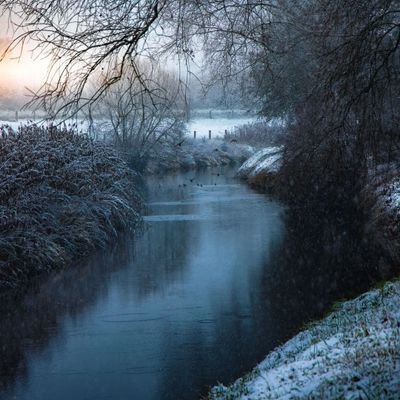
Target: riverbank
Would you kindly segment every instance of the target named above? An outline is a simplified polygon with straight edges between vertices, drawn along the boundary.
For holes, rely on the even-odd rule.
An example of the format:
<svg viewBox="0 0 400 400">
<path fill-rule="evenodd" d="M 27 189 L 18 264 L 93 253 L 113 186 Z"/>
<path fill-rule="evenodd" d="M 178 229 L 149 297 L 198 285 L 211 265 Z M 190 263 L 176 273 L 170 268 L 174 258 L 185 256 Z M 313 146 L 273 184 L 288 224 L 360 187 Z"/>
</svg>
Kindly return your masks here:
<svg viewBox="0 0 400 400">
<path fill-rule="evenodd" d="M 2 137 L 0 141 L 0 166 L 3 174 L 0 183 L 0 229 L 2 233 L 0 251 L 0 289 L 16 287 L 36 275 L 70 265 L 75 260 L 90 253 L 93 249 L 105 247 L 122 232 L 135 227 L 139 223 L 141 216 L 142 201 L 136 187 L 137 175 L 120 159 L 109 145 L 101 142 L 95 142 L 86 137 L 65 129 L 50 127 L 45 128 L 33 125 L 20 128 L 16 131 L 4 126 L 1 129 Z"/>
<path fill-rule="evenodd" d="M 6 125 L 1 126 L 2 137 L 0 141 L 1 150 L 0 163 L 3 178 L 0 182 L 1 204 L 0 230 L 5 233 L 1 240 L 0 253 L 0 289 L 15 287 L 37 275 L 67 266 L 75 260 L 87 255 L 95 249 L 107 246 L 126 230 L 134 228 L 140 222 L 143 203 L 138 193 L 139 175 L 120 158 L 111 145 L 103 141 L 94 141 L 86 136 L 67 129 L 30 124 L 20 126 L 16 129 Z M 208 140 L 202 139 L 195 140 L 187 138 L 176 145 L 161 145 L 153 151 L 143 175 L 150 175 L 237 164 L 241 163 L 254 153 L 253 147 L 217 139 Z"/>
<path fill-rule="evenodd" d="M 272 352 L 251 372 L 228 387 L 220 385 L 212 389 L 209 400 L 238 399 L 244 400 L 271 399 L 340 399 L 344 398 L 397 399 L 400 392 L 400 281 L 387 283 L 381 288 L 370 291 L 353 300 L 342 303 L 334 311 L 321 321 L 314 324 Z"/>
<path fill-rule="evenodd" d="M 240 164 L 254 154 L 255 149 L 251 146 L 234 142 L 228 142 L 220 138 L 212 139 L 195 139 L 185 138 L 174 145 L 162 145 L 156 148 L 151 152 L 150 157 L 145 169 L 144 173 L 148 175 L 153 175 L 162 174 L 168 172 L 176 172 L 220 166 Z"/>
<path fill-rule="evenodd" d="M 369 291 L 354 300 L 345 302 L 338 306 L 325 318 L 312 324 L 306 329 L 284 344 L 273 351 L 251 372 L 228 387 L 221 385 L 213 388 L 209 396 L 209 400 L 236 399 L 248 400 L 265 399 L 325 399 L 352 398 L 397 399 L 400 391 L 400 281 L 386 283 L 382 288 Z M 383 276 L 396 276 L 395 271 L 389 271 L 391 265 L 396 265 L 399 255 L 399 233 L 400 187 L 397 169 L 392 166 L 385 166 L 370 174 L 369 184 L 363 192 L 363 203 L 367 203 L 370 209 L 369 221 L 365 229 L 367 234 L 373 237 L 373 244 L 379 252 L 378 263 L 375 268 Z M 267 148 L 258 152 L 240 167 L 238 175 L 252 185 L 255 180 L 262 183 L 256 188 L 263 191 L 270 190 L 276 179 L 281 163 L 279 152 L 274 148 Z"/>
<path fill-rule="evenodd" d="M 272 146 L 270 147 L 266 147 L 254 153 L 249 159 L 244 162 L 238 170 L 237 175 L 241 179 L 246 180 L 249 185 L 255 189 L 262 192 L 273 191 L 275 188 L 277 176 L 282 164 L 282 158 L 283 146 Z"/>
</svg>

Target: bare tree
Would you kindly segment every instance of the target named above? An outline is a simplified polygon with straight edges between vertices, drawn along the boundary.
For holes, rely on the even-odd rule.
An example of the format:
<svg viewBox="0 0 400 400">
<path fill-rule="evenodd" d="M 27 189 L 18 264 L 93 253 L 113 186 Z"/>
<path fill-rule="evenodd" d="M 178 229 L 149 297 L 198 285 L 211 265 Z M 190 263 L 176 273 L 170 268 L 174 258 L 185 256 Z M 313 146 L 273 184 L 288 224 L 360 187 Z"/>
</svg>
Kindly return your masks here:
<svg viewBox="0 0 400 400">
<path fill-rule="evenodd" d="M 10 12 L 10 18 L 15 29 L 14 39 L 7 51 L 25 46 L 28 42 L 38 52 L 49 59 L 49 68 L 47 81 L 36 94 L 36 101 L 49 107 L 54 111 L 69 112 L 85 106 L 99 99 L 107 88 L 122 77 L 127 65 L 140 77 L 137 59 L 139 54 L 144 54 L 150 45 L 147 42 L 156 29 L 156 22 L 166 5 L 166 1 L 150 0 L 128 1 L 119 0 L 115 1 L 101 0 L 60 2 L 55 0 L 27 0 L 15 1 L 1 0 L 0 7 Z M 104 77 L 103 85 L 87 97 L 88 87 L 91 77 L 101 73 Z"/>
<path fill-rule="evenodd" d="M 142 75 L 140 60 L 144 58 L 153 59 L 172 54 L 177 55 L 185 62 L 195 57 L 196 38 L 202 37 L 209 56 L 207 60 L 217 65 L 215 55 L 220 55 L 218 64 L 220 69 L 218 76 L 237 73 L 234 69 L 237 60 L 244 57 L 251 46 L 259 40 L 258 27 L 266 26 L 264 20 L 270 9 L 276 8 L 273 2 L 249 0 L 190 1 L 142 0 L 94 0 L 61 2 L 57 0 L 0 0 L 0 6 L 3 12 L 8 12 L 15 31 L 14 39 L 6 51 L 20 48 L 29 42 L 33 48 L 51 61 L 46 84 L 36 93 L 35 101 L 47 106 L 50 111 L 67 113 L 91 104 L 99 99 L 108 87 L 121 79 L 128 67 L 139 80 Z M 101 73 L 104 77 L 103 85 L 94 92 L 88 91 L 88 86 L 92 77 Z"/>
<path fill-rule="evenodd" d="M 180 141 L 183 134 L 183 109 L 184 105 L 179 83 L 174 75 L 159 68 L 155 68 L 148 63 L 143 69 L 147 71 L 146 75 L 142 75 L 140 80 L 134 73 L 127 72 L 117 84 L 107 90 L 100 102 L 99 106 L 105 116 L 109 119 L 112 129 L 111 135 L 116 146 L 130 162 L 140 169 L 144 168 L 151 151 L 159 144 L 174 143 Z"/>
<path fill-rule="evenodd" d="M 320 113 L 313 111 L 313 123 L 319 125 L 317 138 L 313 139 L 313 149 L 327 138 L 338 138 L 362 136 L 369 149 L 381 137 L 398 131 L 396 112 L 398 99 L 393 88 L 398 86 L 399 0 L 365 0 L 357 2 L 342 0 L 333 3 L 327 0 L 269 0 L 189 0 L 94 0 L 61 2 L 56 0 L 0 0 L 0 5 L 4 11 L 8 11 L 16 29 L 14 39 L 8 49 L 13 49 L 32 41 L 38 51 L 50 58 L 50 68 L 47 82 L 37 94 L 36 100 L 49 106 L 51 110 L 69 112 L 91 104 L 103 97 L 106 90 L 129 72 L 150 95 L 155 93 L 153 85 L 148 89 L 142 59 L 164 61 L 173 54 L 185 61 L 194 59 L 201 41 L 205 63 L 211 68 L 214 81 L 238 76 L 250 70 L 255 78 L 255 89 L 265 88 L 257 94 L 264 99 L 265 112 L 292 112 L 295 122 L 310 112 L 304 109 L 319 104 Z M 102 84 L 94 92 L 89 90 L 92 78 L 101 74 L 104 78 Z"/>
</svg>

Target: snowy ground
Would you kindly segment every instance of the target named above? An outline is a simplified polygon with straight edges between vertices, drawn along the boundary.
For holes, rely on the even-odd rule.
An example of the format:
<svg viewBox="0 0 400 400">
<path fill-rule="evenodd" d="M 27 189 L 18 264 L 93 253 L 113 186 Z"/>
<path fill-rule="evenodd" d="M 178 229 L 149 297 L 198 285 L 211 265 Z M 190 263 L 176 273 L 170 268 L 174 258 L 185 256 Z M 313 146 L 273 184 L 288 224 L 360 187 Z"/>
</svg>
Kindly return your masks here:
<svg viewBox="0 0 400 400">
<path fill-rule="evenodd" d="M 257 117 L 250 117 L 248 118 L 206 118 L 196 118 L 187 123 L 187 127 L 186 131 L 189 136 L 193 137 L 193 132 L 196 131 L 197 138 L 201 138 L 206 137 L 208 138 L 209 130 L 211 130 L 213 138 L 224 135 L 225 130 L 230 131 L 234 129 L 235 127 L 255 122 L 257 121 Z"/>
<path fill-rule="evenodd" d="M 196 137 L 199 139 L 209 137 L 209 129 L 212 133 L 212 138 L 223 137 L 225 130 L 230 131 L 239 126 L 255 122 L 257 121 L 257 117 L 239 118 L 222 118 L 218 117 L 213 119 L 207 118 L 196 118 L 186 124 L 186 132 L 189 137 L 193 138 L 193 132 L 196 131 Z M 17 121 L 13 120 L 0 120 L 0 125 L 8 125 L 15 129 L 22 125 L 29 125 L 33 123 L 39 124 L 48 122 L 38 119 L 34 120 L 25 118 L 21 118 Z M 66 120 L 67 125 L 75 124 L 78 130 L 84 133 L 88 131 L 88 123 L 86 120 L 74 119 Z M 103 134 L 103 128 L 107 121 L 95 120 L 96 126 Z"/>
<path fill-rule="evenodd" d="M 209 398 L 213 400 L 232 399 L 250 400 L 285 399 L 400 399 L 400 282 L 396 281 L 362 295 L 354 300 L 345 302 L 321 322 L 317 322 L 271 353 L 252 372 L 229 387 L 220 385 L 212 389 Z"/>
<path fill-rule="evenodd" d="M 186 131 L 189 136 L 193 137 L 193 132 L 196 131 L 197 138 L 201 138 L 206 137 L 208 138 L 209 130 L 211 130 L 213 138 L 220 136 L 224 137 L 225 131 L 231 132 L 237 127 L 249 124 L 252 124 L 260 120 L 255 116 L 249 117 L 242 117 L 228 118 L 218 117 L 214 118 L 198 117 L 191 120 L 187 125 Z M 277 126 L 281 126 L 285 124 L 283 120 L 278 118 L 268 122 L 268 125 L 272 127 Z"/>
<path fill-rule="evenodd" d="M 281 166 L 282 154 L 283 147 L 279 146 L 273 147 L 268 147 L 261 150 L 257 152 L 251 157 L 239 168 L 238 172 L 238 176 L 245 178 L 257 175 L 261 173 L 269 173 L 276 174 Z"/>
</svg>

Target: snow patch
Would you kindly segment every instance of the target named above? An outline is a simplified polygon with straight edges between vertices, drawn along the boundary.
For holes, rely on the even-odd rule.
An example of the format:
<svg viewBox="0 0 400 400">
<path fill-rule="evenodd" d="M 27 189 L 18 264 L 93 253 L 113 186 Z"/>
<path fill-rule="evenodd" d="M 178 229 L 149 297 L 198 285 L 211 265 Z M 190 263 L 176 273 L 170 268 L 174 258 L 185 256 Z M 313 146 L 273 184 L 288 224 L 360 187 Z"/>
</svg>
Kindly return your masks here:
<svg viewBox="0 0 400 400">
<path fill-rule="evenodd" d="M 262 149 L 256 153 L 245 162 L 239 169 L 237 173 L 240 177 L 246 178 L 246 177 L 258 175 L 259 173 L 266 172 L 272 173 L 274 174 L 278 172 L 281 166 L 282 160 L 281 162 L 283 146 L 276 146 Z"/>
</svg>

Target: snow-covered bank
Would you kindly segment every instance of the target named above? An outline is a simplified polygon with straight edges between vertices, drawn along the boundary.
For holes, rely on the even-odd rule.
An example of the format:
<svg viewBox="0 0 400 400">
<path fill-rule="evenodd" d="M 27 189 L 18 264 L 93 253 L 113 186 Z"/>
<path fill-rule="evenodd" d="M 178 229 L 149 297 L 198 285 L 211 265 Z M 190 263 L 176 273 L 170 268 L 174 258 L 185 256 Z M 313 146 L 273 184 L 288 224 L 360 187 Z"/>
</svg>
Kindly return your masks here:
<svg viewBox="0 0 400 400">
<path fill-rule="evenodd" d="M 257 152 L 244 163 L 238 170 L 237 174 L 240 178 L 245 179 L 249 182 L 249 184 L 258 188 L 264 190 L 273 185 L 276 176 L 282 164 L 282 156 L 283 146 L 275 146 L 273 147 L 267 147 Z"/>
<path fill-rule="evenodd" d="M 261 150 L 256 153 L 251 157 L 239 168 L 238 172 L 238 176 L 243 177 L 255 176 L 257 174 L 265 171 L 266 172 L 276 173 L 279 169 L 281 165 L 281 157 L 282 147 L 268 147 Z"/>
<path fill-rule="evenodd" d="M 314 324 L 271 353 L 249 374 L 228 387 L 221 385 L 213 388 L 209 396 L 210 400 L 235 399 L 248 400 L 285 399 L 398 399 L 400 391 L 400 281 L 385 284 L 383 288 L 370 291 L 353 300 L 345 302 L 323 320 Z"/>
<path fill-rule="evenodd" d="M 191 139 L 184 139 L 181 144 L 170 146 L 165 146 L 159 149 L 156 148 L 152 153 L 148 164 L 144 173 L 151 174 L 163 173 L 171 171 L 183 171 L 198 168 L 203 168 L 241 163 L 250 157 L 254 153 L 254 149 L 250 146 L 236 143 L 230 143 L 220 139 L 199 139 L 195 140 Z"/>
</svg>

